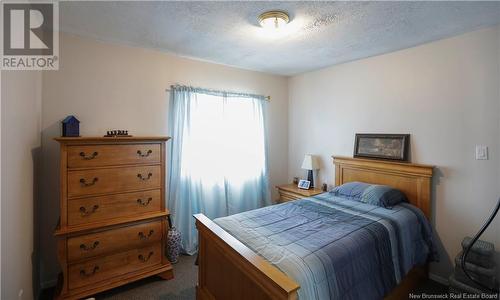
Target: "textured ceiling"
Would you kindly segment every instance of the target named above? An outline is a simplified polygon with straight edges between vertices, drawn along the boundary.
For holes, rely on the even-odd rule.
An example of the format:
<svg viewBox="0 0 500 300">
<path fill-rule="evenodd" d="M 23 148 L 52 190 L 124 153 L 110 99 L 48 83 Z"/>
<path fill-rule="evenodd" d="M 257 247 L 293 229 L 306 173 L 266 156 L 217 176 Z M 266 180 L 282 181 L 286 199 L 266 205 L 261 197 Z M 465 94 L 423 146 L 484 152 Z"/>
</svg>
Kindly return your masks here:
<svg viewBox="0 0 500 300">
<path fill-rule="evenodd" d="M 183 56 L 254 70 L 277 74 L 290 75 L 317 69 L 344 62 L 390 52 L 500 23 L 500 2 L 286 2 L 126 2 L 71 2 L 60 2 L 61 31 L 129 45 L 157 49 Z M 285 10 L 290 14 L 291 22 L 284 31 L 278 34 L 271 34 L 258 25 L 257 18 L 261 13 L 271 9 Z"/>
</svg>

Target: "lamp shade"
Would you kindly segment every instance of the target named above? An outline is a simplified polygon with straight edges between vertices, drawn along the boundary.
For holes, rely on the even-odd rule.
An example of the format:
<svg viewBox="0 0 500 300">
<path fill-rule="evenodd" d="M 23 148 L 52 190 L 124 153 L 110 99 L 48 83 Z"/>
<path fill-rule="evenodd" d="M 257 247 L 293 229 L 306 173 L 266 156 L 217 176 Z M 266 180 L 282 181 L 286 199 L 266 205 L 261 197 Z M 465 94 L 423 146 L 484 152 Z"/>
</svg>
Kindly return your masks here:
<svg viewBox="0 0 500 300">
<path fill-rule="evenodd" d="M 319 164 L 318 160 L 316 156 L 310 154 L 306 154 L 303 161 L 301 169 L 311 170 L 315 170 L 319 169 Z"/>
</svg>

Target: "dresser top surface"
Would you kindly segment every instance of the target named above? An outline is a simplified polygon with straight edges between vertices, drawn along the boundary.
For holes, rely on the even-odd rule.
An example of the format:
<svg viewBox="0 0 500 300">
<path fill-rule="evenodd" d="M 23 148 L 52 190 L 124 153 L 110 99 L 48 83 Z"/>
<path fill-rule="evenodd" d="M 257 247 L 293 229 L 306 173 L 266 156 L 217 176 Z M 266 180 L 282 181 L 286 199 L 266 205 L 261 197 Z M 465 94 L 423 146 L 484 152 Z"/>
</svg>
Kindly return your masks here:
<svg viewBox="0 0 500 300">
<path fill-rule="evenodd" d="M 121 137 L 96 137 L 86 136 L 84 137 L 58 137 L 53 139 L 61 143 L 76 143 L 97 142 L 101 143 L 104 142 L 149 142 L 166 141 L 171 138 L 167 136 L 143 136 Z"/>
</svg>

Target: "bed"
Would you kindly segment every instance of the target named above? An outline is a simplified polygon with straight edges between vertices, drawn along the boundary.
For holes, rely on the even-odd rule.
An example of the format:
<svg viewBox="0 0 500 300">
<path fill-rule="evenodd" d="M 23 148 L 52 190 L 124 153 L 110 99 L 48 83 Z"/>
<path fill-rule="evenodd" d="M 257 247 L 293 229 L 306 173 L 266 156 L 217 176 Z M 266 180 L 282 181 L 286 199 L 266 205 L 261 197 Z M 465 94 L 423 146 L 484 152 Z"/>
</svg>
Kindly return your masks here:
<svg viewBox="0 0 500 300">
<path fill-rule="evenodd" d="M 326 231 L 321 234 L 328 243 L 324 245 L 313 245 L 318 239 L 308 239 L 307 232 L 296 232 L 292 247 L 286 231 L 280 236 L 274 235 L 271 248 L 265 232 L 276 230 L 251 221 L 257 219 L 266 220 L 262 216 L 268 213 L 270 219 L 274 215 L 285 215 L 300 210 L 302 214 L 321 213 L 325 215 L 332 214 L 337 218 L 349 212 L 357 211 L 358 227 L 353 230 L 359 235 L 348 235 L 360 241 L 359 228 L 363 228 L 364 232 L 377 231 L 380 222 L 368 222 L 364 225 L 367 220 L 381 217 L 382 212 L 355 205 L 347 200 L 330 199 L 328 194 L 322 194 L 316 197 L 252 211 L 213 221 L 201 214 L 195 215 L 199 236 L 199 277 L 197 289 L 197 299 L 297 299 L 300 294 L 301 299 L 347 298 L 356 299 L 368 291 L 372 295 L 385 295 L 385 299 L 395 299 L 406 298 L 409 292 L 427 276 L 427 267 L 424 250 L 431 252 L 423 247 L 415 247 L 413 252 L 401 242 L 398 250 L 387 243 L 375 243 L 374 249 L 357 256 L 361 259 L 354 268 L 358 270 L 363 269 L 364 277 L 349 271 L 354 266 L 346 266 L 346 262 L 353 264 L 358 260 L 348 259 L 326 258 L 325 251 L 321 251 L 320 255 L 308 255 L 309 261 L 285 262 L 292 256 L 289 252 L 314 251 L 314 247 L 324 247 L 336 238 Z M 354 158 L 334 157 L 336 186 L 349 182 L 360 181 L 369 183 L 389 185 L 403 191 L 412 205 L 419 208 L 423 219 L 430 217 L 430 185 L 432 174 L 432 166 L 360 159 Z M 378 257 L 386 257 L 381 272 L 372 265 L 370 255 L 379 251 Z M 346 245 L 340 245 L 337 241 L 329 253 L 347 252 L 344 256 L 354 255 Z M 340 277 L 339 283 L 347 281 L 344 287 L 332 287 L 326 279 L 330 276 Z M 300 219 L 283 220 L 282 227 L 287 228 L 286 222 L 301 222 Z M 388 221 L 404 223 L 396 217 L 385 216 Z M 397 210 L 406 215 L 411 208 L 405 207 Z M 362 281 L 367 278 L 377 284 L 366 284 Z M 407 255 L 402 260 L 394 251 Z M 352 280 L 361 283 L 353 289 Z M 409 231 L 413 227 L 409 224 L 403 230 Z M 303 242 L 296 239 L 303 233 Z M 383 276 L 393 271 L 395 276 Z M 287 268 L 291 265 L 295 265 L 295 270 Z M 328 270 L 331 264 L 336 271 Z M 393 238 L 399 234 L 392 232 Z M 310 271 L 317 268 L 323 271 Z M 378 275 L 369 274 L 378 271 Z"/>
</svg>

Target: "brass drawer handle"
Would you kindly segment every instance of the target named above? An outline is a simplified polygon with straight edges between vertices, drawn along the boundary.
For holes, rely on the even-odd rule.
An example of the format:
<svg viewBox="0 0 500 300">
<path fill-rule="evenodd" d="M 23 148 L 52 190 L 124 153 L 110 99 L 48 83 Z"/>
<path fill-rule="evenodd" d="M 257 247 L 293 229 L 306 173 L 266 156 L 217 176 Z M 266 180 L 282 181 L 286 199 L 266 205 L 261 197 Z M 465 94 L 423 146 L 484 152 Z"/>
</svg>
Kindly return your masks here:
<svg viewBox="0 0 500 300">
<path fill-rule="evenodd" d="M 88 210 L 84 207 L 83 206 L 79 208 L 79 209 L 81 213 L 82 217 L 88 216 L 95 212 L 99 207 L 98 205 L 95 205 L 93 206 L 91 211 L 86 211 Z"/>
<path fill-rule="evenodd" d="M 146 239 L 148 239 L 153 235 L 154 231 L 155 230 L 150 230 L 148 234 L 149 235 L 145 235 L 143 232 L 139 232 L 138 235 L 141 240 Z"/>
<path fill-rule="evenodd" d="M 148 204 L 152 201 L 152 197 L 150 197 L 145 201 L 144 201 L 141 199 L 137 199 L 137 203 L 140 205 L 145 206 L 150 205 Z"/>
<path fill-rule="evenodd" d="M 84 152 L 80 152 L 79 155 L 85 160 L 90 160 L 95 158 L 98 154 L 98 152 L 93 152 L 91 155 L 87 156 L 86 155 Z"/>
<path fill-rule="evenodd" d="M 97 176 L 96 178 L 95 176 L 91 182 L 86 182 L 86 179 L 82 178 L 80 180 L 80 184 L 85 187 L 94 185 L 98 180 Z"/>
<path fill-rule="evenodd" d="M 145 180 L 149 180 L 152 176 L 153 175 L 152 173 L 148 173 L 147 177 L 145 177 L 141 174 L 137 174 L 137 177 L 142 180 L 145 181 Z"/>
<path fill-rule="evenodd" d="M 152 150 L 148 150 L 144 155 L 141 150 L 137 150 L 137 154 L 141 157 L 148 157 L 151 153 L 152 155 Z"/>
<path fill-rule="evenodd" d="M 87 274 L 85 270 L 84 269 L 80 270 L 80 276 L 83 277 L 89 277 L 95 275 L 95 273 L 99 271 L 99 266 L 95 266 L 92 271 L 91 273 Z"/>
<path fill-rule="evenodd" d="M 142 254 L 138 255 L 138 259 L 142 262 L 147 262 L 151 257 L 154 253 L 152 250 L 151 253 L 150 251 L 147 257 L 144 257 Z"/>
<path fill-rule="evenodd" d="M 95 241 L 91 246 L 86 246 L 88 245 L 82 244 L 80 245 L 80 249 L 83 251 L 88 251 L 93 250 L 99 245 L 99 241 Z"/>
</svg>

